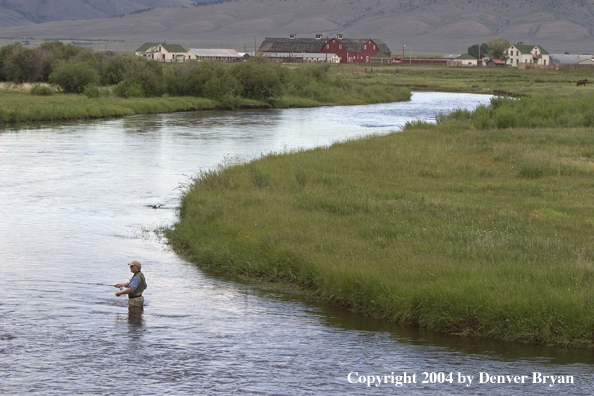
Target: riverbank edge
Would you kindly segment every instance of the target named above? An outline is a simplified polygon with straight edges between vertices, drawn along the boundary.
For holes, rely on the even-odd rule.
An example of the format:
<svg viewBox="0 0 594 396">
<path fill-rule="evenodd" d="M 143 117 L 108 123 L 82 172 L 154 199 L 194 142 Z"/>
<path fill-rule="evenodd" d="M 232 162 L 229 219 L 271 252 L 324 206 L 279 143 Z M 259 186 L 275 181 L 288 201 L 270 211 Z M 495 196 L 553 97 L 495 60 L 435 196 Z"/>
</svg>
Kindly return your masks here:
<svg viewBox="0 0 594 396">
<path fill-rule="evenodd" d="M 0 94 L 4 99 L 8 98 L 0 108 L 0 126 L 6 126 L 52 122 L 105 119 L 146 114 L 165 114 L 179 112 L 243 110 L 258 109 L 282 109 L 377 104 L 378 100 L 352 99 L 346 103 L 325 103 L 307 98 L 286 96 L 263 101 L 241 98 L 231 103 L 227 103 L 207 98 L 182 96 L 150 98 L 89 98 L 81 94 L 57 94 L 45 97 L 30 95 L 26 92 L 11 90 L 3 90 Z M 399 87 L 401 95 L 390 99 L 391 102 L 411 100 L 412 92 L 407 88 Z M 19 98 L 11 102 L 11 97 Z"/>
</svg>

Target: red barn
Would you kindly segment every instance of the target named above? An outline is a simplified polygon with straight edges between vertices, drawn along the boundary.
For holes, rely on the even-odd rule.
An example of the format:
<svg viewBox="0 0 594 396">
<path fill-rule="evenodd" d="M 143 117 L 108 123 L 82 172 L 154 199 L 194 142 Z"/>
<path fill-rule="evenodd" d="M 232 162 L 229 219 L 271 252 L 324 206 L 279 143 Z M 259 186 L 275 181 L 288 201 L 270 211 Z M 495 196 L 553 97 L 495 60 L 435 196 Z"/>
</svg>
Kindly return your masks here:
<svg viewBox="0 0 594 396">
<path fill-rule="evenodd" d="M 296 35 L 292 35 L 288 38 L 266 38 L 262 43 L 259 49 L 260 52 L 288 52 L 299 53 L 303 52 L 320 53 L 328 53 L 337 54 L 341 59 L 341 63 L 369 63 L 371 57 L 381 55 L 387 59 L 391 58 L 391 52 L 387 45 L 376 39 L 345 39 L 340 35 L 336 35 L 336 37 L 331 39 L 323 39 L 321 35 L 316 35 L 316 38 L 297 39 Z"/>
</svg>

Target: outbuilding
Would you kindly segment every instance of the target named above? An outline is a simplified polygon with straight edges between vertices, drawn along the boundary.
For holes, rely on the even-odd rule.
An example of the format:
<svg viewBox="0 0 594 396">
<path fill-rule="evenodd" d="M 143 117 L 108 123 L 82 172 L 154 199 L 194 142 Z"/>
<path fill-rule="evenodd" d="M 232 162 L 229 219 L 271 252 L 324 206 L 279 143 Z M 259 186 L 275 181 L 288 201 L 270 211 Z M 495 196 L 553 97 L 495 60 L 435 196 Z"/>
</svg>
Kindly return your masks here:
<svg viewBox="0 0 594 396">
<path fill-rule="evenodd" d="M 234 49 L 197 49 L 193 48 L 188 51 L 190 61 L 191 60 L 204 61 L 213 61 L 226 63 L 229 62 L 235 62 L 243 60 L 243 56 Z"/>
<path fill-rule="evenodd" d="M 492 59 L 488 61 L 487 60 L 486 65 L 488 67 L 505 67 L 506 64 L 505 61 L 497 59 Z"/>
</svg>

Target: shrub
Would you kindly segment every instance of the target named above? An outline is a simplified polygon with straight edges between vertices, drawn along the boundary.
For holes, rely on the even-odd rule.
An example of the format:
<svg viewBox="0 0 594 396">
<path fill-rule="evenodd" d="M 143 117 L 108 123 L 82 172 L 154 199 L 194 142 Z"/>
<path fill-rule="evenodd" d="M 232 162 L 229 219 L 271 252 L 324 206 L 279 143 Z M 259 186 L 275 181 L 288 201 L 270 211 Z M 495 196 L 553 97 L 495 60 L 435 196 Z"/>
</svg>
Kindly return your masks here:
<svg viewBox="0 0 594 396">
<path fill-rule="evenodd" d="M 140 83 L 133 81 L 129 80 L 125 80 L 117 84 L 113 89 L 113 93 L 118 97 L 126 98 L 133 97 L 137 98 L 146 96 Z"/>
<path fill-rule="evenodd" d="M 54 91 L 49 87 L 45 85 L 35 84 L 37 85 L 32 86 L 29 92 L 30 92 L 31 95 L 45 96 L 49 96 L 53 95 Z"/>
<path fill-rule="evenodd" d="M 233 75 L 242 84 L 242 96 L 248 98 L 259 100 L 264 100 L 281 96 L 283 92 L 283 82 L 281 78 L 283 72 L 278 65 L 273 64 L 264 59 L 264 61 L 256 59 L 240 63 L 234 66 L 232 70 Z"/>
<path fill-rule="evenodd" d="M 49 83 L 60 86 L 63 91 L 67 93 L 82 93 L 86 85 L 93 84 L 98 84 L 100 79 L 98 72 L 93 67 L 88 64 L 83 62 L 73 61 L 72 62 L 60 61 L 49 77 Z"/>
</svg>

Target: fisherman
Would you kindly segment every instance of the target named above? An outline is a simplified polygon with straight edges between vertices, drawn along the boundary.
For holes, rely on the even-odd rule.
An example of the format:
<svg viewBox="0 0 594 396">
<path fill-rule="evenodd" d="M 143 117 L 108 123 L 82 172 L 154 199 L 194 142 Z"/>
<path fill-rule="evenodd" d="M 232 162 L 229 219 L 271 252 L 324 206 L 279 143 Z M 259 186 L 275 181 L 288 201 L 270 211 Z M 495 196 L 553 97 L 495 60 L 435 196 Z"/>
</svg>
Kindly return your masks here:
<svg viewBox="0 0 594 396">
<path fill-rule="evenodd" d="M 144 298 L 142 295 L 143 291 L 147 288 L 145 278 L 141 271 L 141 264 L 138 260 L 134 260 L 129 263 L 130 271 L 135 275 L 127 282 L 114 285 L 117 288 L 125 287 L 125 289 L 117 292 L 114 294 L 118 297 L 124 294 L 128 294 L 129 300 L 129 307 L 143 307 Z"/>
</svg>

